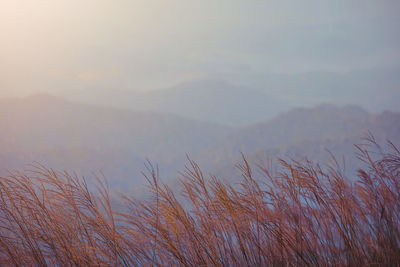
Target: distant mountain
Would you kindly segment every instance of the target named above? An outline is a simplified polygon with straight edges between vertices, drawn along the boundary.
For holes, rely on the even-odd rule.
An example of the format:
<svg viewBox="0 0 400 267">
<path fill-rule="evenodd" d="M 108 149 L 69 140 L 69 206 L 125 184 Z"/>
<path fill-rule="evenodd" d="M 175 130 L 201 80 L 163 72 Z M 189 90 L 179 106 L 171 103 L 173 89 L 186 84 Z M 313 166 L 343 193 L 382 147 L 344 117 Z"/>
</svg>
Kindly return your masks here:
<svg viewBox="0 0 400 267">
<path fill-rule="evenodd" d="M 349 173 L 358 168 L 360 162 L 356 160 L 355 155 L 356 151 L 354 145 L 363 142 L 362 138 L 372 133 L 378 142 L 383 143 L 389 140 L 400 146 L 400 113 L 390 112 L 385 112 L 378 114 L 370 114 L 361 108 L 354 106 L 337 107 L 332 105 L 325 104 L 312 108 L 297 108 L 262 123 L 240 128 L 226 136 L 220 144 L 209 148 L 197 156 L 197 160 L 220 175 L 232 175 L 232 165 L 240 160 L 240 152 L 244 153 L 254 162 L 258 160 L 273 159 L 279 157 L 286 158 L 291 157 L 295 159 L 307 157 L 309 159 L 322 163 L 327 163 L 332 159 L 328 151 L 339 158 L 346 157 Z M 227 172 L 229 168 L 231 172 Z"/>
<path fill-rule="evenodd" d="M 277 116 L 274 119 L 241 128 L 234 132 L 229 136 L 225 138 L 221 146 L 225 147 L 234 153 L 239 151 L 246 152 L 251 152 L 263 148 L 277 147 L 304 140 L 321 140 L 333 137 L 347 137 L 351 135 L 358 134 L 364 129 L 368 129 L 370 116 L 366 111 L 360 108 L 349 106 L 341 108 L 332 105 L 325 104 L 312 108 L 297 108 Z"/>
<path fill-rule="evenodd" d="M 207 79 L 185 82 L 172 87 L 159 90 L 143 92 L 98 89 L 97 88 L 65 93 L 66 97 L 71 100 L 86 103 L 122 108 L 169 113 L 197 120 L 213 122 L 234 126 L 243 126 L 264 121 L 296 107 L 313 107 L 319 104 L 328 103 L 342 106 L 351 104 L 360 106 L 374 113 L 390 110 L 400 112 L 398 101 L 400 97 L 400 67 L 388 67 L 355 71 L 346 73 L 324 72 L 313 72 L 289 74 L 254 73 L 248 77 L 244 74 L 239 77 L 230 76 L 221 78 L 226 80 Z M 237 86 L 225 81 L 231 81 L 245 86 Z M 241 80 L 244 76 L 248 78 Z"/>
<path fill-rule="evenodd" d="M 72 170 L 89 175 L 93 171 L 102 171 L 115 183 L 120 182 L 129 184 L 142 183 L 143 177 L 139 174 L 147 157 L 163 166 L 162 170 L 172 172 L 177 170 L 176 163 L 184 161 L 186 153 L 195 153 L 226 135 L 231 128 L 214 124 L 194 121 L 170 115 L 163 115 L 146 112 L 138 112 L 71 103 L 45 94 L 21 99 L 8 99 L 0 100 L 0 170 L 19 168 L 34 161 L 42 163 L 55 168 L 66 170 Z"/>
<path fill-rule="evenodd" d="M 302 107 L 306 106 L 311 107 L 326 102 L 338 105 L 359 105 L 371 112 L 381 112 L 385 110 L 390 110 L 400 112 L 400 107 L 397 100 L 400 99 L 400 66 L 393 66 L 391 67 L 385 67 L 366 69 L 341 73 L 322 71 L 288 74 L 255 74 L 246 81 L 247 86 L 262 88 L 274 95 L 279 95 L 281 99 L 291 106 Z"/>
<path fill-rule="evenodd" d="M 68 97 L 71 100 L 100 105 L 128 108 L 135 110 L 153 111 L 163 113 L 168 113 L 178 115 L 197 120 L 224 124 L 233 126 L 250 124 L 270 118 L 277 114 L 290 108 L 284 101 L 280 100 L 278 96 L 273 96 L 265 92 L 242 87 L 235 86 L 227 82 L 215 80 L 198 80 L 180 84 L 170 88 L 146 92 L 138 92 L 111 90 L 82 91 L 70 93 Z"/>
<path fill-rule="evenodd" d="M 359 163 L 354 160 L 354 144 L 361 143 L 361 137 L 370 132 L 380 141 L 390 140 L 400 146 L 400 113 L 390 112 L 371 114 L 356 106 L 339 107 L 326 104 L 311 108 L 297 108 L 281 114 L 270 120 L 242 127 L 233 128 L 213 123 L 201 122 L 172 115 L 149 112 L 127 110 L 73 103 L 59 98 L 46 95 L 39 95 L 26 98 L 0 99 L 0 174 L 5 174 L 6 170 L 21 168 L 35 161 L 60 170 L 76 171 L 79 175 L 92 176 L 92 172 L 105 175 L 113 188 L 128 190 L 146 182 L 141 174 L 146 158 L 159 165 L 162 177 L 165 181 L 177 177 L 179 171 L 183 170 L 187 154 L 201 165 L 207 173 L 216 174 L 226 178 L 235 178 L 237 173 L 232 165 L 240 160 L 240 152 L 245 153 L 252 162 L 279 157 L 305 157 L 323 163 L 329 162 L 329 150 L 338 157 L 346 156 L 349 170 L 354 170 Z"/>
</svg>

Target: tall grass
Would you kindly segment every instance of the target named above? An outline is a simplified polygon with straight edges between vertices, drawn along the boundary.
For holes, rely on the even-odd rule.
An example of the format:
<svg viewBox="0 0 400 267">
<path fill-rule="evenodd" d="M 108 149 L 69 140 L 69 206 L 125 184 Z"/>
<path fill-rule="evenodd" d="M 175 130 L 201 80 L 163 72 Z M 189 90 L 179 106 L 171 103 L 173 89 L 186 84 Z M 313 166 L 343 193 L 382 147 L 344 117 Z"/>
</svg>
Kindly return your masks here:
<svg viewBox="0 0 400 267">
<path fill-rule="evenodd" d="M 358 156 L 366 166 L 359 170 L 358 177 L 346 178 L 338 163 L 325 170 L 310 161 L 281 161 L 278 170 L 274 171 L 264 166 L 251 167 L 245 156 L 238 168 L 243 175 L 239 187 L 226 183 L 215 177 L 206 178 L 197 164 L 190 160 L 181 180 L 182 189 L 179 195 L 166 185 L 159 182 L 158 169 L 149 164 L 147 178 L 154 198 L 147 201 L 137 201 L 128 197 L 124 198 L 129 207 L 129 212 L 117 212 L 112 209 L 107 186 L 99 180 L 97 190 L 91 193 L 85 180 L 67 173 L 59 173 L 40 166 L 30 172 L 11 174 L 7 177 L 0 178 L 0 264 L 17 266 L 48 265 L 73 266 L 313 266 L 371 265 L 400 266 L 400 151 L 393 145 L 385 152 L 371 138 L 370 143 L 375 146 L 358 146 Z"/>
</svg>

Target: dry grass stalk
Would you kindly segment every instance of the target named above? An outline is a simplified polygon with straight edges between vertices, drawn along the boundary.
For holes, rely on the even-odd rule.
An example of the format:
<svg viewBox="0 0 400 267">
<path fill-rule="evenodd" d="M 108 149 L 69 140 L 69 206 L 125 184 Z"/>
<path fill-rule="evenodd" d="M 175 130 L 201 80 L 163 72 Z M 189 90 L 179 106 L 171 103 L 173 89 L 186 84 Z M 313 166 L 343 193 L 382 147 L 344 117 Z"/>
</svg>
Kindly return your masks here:
<svg viewBox="0 0 400 267">
<path fill-rule="evenodd" d="M 264 178 L 255 177 L 253 169 L 244 157 L 239 169 L 243 177 L 239 188 L 222 182 L 216 178 L 206 179 L 198 165 L 191 159 L 181 181 L 183 200 L 177 197 L 171 188 L 159 182 L 157 169 L 149 164 L 147 177 L 154 197 L 151 201 L 138 201 L 125 197 L 130 205 L 130 212 L 117 212 L 112 209 L 107 186 L 100 181 L 96 193 L 91 192 L 86 181 L 68 173 L 59 173 L 41 166 L 28 173 L 15 173 L 0 179 L 0 264 L 17 266 L 46 265 L 75 266 L 280 266 L 284 265 L 319 266 L 367 265 L 400 266 L 400 152 L 393 144 L 389 152 L 382 151 L 371 138 L 370 143 L 374 144 L 379 153 L 378 157 L 363 146 L 358 146 L 359 157 L 367 164 L 367 168 L 360 169 L 357 180 L 348 180 L 337 166 L 325 171 L 319 166 L 307 161 L 280 161 L 280 172 L 271 173 L 268 168 L 257 166 Z"/>
</svg>

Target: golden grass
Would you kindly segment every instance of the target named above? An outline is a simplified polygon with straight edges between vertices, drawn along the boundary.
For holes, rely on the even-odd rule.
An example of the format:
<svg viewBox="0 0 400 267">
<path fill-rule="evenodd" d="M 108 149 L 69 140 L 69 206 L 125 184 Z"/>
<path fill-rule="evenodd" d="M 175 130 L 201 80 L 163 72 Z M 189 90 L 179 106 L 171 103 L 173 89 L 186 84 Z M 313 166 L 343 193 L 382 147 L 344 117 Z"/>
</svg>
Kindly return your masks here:
<svg viewBox="0 0 400 267">
<path fill-rule="evenodd" d="M 85 180 L 68 173 L 61 173 L 39 166 L 33 172 L 15 173 L 0 179 L 0 264 L 19 266 L 45 266 L 49 265 L 70 266 L 293 266 L 365 266 L 369 265 L 400 266 L 400 152 L 393 144 L 388 152 L 382 151 L 371 138 L 370 143 L 375 144 L 374 155 L 369 147 L 358 146 L 359 157 L 367 166 L 359 170 L 358 177 L 350 181 L 342 174 L 339 166 L 332 167 L 325 171 L 317 165 L 307 161 L 280 161 L 279 171 L 273 172 L 263 166 L 252 168 L 245 158 L 238 167 L 243 176 L 239 188 L 223 182 L 216 178 L 206 179 L 198 165 L 190 159 L 182 180 L 182 196 L 178 197 L 172 189 L 159 182 L 157 169 L 149 164 L 147 177 L 154 197 L 148 201 L 137 201 L 125 196 L 130 208 L 128 212 L 113 212 L 107 187 L 99 180 L 97 190 L 91 192 Z M 256 178 L 261 172 L 263 179 Z"/>
</svg>

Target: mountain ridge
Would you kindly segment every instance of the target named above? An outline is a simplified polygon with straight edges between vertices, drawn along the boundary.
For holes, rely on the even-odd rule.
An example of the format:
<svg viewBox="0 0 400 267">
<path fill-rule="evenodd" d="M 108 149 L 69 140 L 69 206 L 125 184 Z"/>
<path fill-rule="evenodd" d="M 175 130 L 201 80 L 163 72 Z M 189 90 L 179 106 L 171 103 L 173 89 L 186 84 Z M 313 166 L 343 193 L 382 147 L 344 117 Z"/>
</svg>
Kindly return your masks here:
<svg viewBox="0 0 400 267">
<path fill-rule="evenodd" d="M 85 176 L 90 176 L 92 172 L 101 171 L 111 180 L 113 186 L 127 188 L 143 184 L 144 180 L 141 175 L 146 159 L 159 164 L 161 173 L 166 180 L 178 177 L 179 171 L 183 169 L 187 154 L 212 172 L 219 173 L 225 172 L 225 176 L 232 174 L 227 167 L 238 161 L 241 152 L 253 159 L 268 155 L 273 158 L 307 156 L 314 160 L 327 161 L 326 150 L 330 150 L 336 155 L 349 157 L 353 156 L 352 145 L 360 142 L 362 136 L 370 130 L 380 142 L 387 139 L 400 144 L 400 113 L 389 111 L 377 114 L 371 114 L 358 106 L 348 106 L 340 107 L 329 104 L 320 105 L 313 108 L 297 108 L 262 122 L 234 128 L 216 124 L 196 121 L 171 115 L 74 103 L 50 96 L 44 95 L 30 98 L 8 100 L 0 99 L 0 170 L 24 168 L 27 163 L 40 162 L 57 169 L 76 171 Z"/>
</svg>

